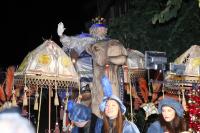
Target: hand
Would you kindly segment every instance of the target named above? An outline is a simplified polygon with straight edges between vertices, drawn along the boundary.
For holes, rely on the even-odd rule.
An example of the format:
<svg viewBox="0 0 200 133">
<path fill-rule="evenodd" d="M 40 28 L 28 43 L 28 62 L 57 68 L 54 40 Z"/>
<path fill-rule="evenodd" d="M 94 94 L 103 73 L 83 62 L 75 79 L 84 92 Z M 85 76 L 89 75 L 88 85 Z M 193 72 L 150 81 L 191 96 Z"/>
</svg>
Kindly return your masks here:
<svg viewBox="0 0 200 133">
<path fill-rule="evenodd" d="M 57 32 L 58 35 L 61 36 L 63 35 L 64 29 L 65 31 L 64 25 L 61 21 L 58 25 Z"/>
</svg>

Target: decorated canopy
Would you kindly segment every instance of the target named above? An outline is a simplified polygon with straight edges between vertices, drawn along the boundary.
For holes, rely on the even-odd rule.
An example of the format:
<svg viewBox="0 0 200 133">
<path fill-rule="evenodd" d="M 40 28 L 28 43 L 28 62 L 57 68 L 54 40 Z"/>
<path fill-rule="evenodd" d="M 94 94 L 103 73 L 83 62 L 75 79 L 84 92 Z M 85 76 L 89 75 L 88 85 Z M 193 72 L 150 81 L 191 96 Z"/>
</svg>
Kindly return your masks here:
<svg viewBox="0 0 200 133">
<path fill-rule="evenodd" d="M 144 69 L 144 54 L 136 50 L 131 49 L 127 49 L 128 54 L 127 63 L 128 67 L 131 69 Z"/>
<path fill-rule="evenodd" d="M 68 57 L 65 53 L 54 41 L 50 40 L 47 40 L 39 46 L 28 54 L 24 59 L 15 73 L 15 76 L 16 80 L 21 78 L 21 76 L 26 75 L 27 79 L 31 78 L 32 80 L 33 78 L 32 82 L 39 82 L 39 80 L 46 79 L 46 82 L 50 80 L 55 80 L 63 82 L 65 81 L 69 81 L 69 83 L 61 83 L 62 85 L 57 84 L 59 85 L 57 86 L 69 86 L 69 84 L 73 84 L 73 83 L 78 81 L 78 76 L 76 72 L 70 57 Z"/>
<path fill-rule="evenodd" d="M 130 74 L 130 79 L 133 79 L 137 77 L 145 77 L 146 72 L 145 67 L 145 58 L 144 54 L 137 50 L 127 48 L 129 49 L 127 49 L 128 55 L 127 60 L 127 64 Z"/>
<path fill-rule="evenodd" d="M 194 45 L 190 47 L 190 48 L 177 58 L 175 60 L 173 63 L 170 63 L 170 70 L 167 74 L 165 78 L 170 84 L 169 83 L 169 88 L 173 86 L 186 86 L 186 88 L 191 89 L 187 87 L 189 86 L 190 87 L 195 83 L 199 83 L 200 81 L 200 46 L 198 45 Z M 168 84 L 164 85 L 167 86 L 167 85 Z"/>
<path fill-rule="evenodd" d="M 196 76 L 200 76 L 200 46 L 198 45 L 194 45 L 192 46 L 180 56 L 174 61 L 177 64 L 185 64 L 186 66 L 184 74 L 187 75 Z"/>
</svg>

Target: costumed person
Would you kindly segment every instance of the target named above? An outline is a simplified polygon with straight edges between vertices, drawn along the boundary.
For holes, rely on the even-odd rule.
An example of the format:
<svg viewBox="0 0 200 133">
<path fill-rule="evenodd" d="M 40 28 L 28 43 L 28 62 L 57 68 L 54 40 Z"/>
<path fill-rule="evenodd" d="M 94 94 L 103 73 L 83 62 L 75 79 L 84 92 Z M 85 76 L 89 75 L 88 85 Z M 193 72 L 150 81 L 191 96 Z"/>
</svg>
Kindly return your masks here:
<svg viewBox="0 0 200 133">
<path fill-rule="evenodd" d="M 187 125 L 186 121 L 184 117 L 184 110 L 181 104 L 177 101 L 172 98 L 167 97 L 167 98 L 162 99 L 159 103 L 158 108 L 159 115 L 158 120 L 151 124 L 147 131 L 147 133 L 176 133 L 185 132 L 189 131 L 186 129 L 188 128 Z"/>
<path fill-rule="evenodd" d="M 126 111 L 126 107 L 125 107 L 120 99 L 116 96 L 112 94 L 112 90 L 111 85 L 109 79 L 105 76 L 103 76 L 101 81 L 103 86 L 104 96 L 104 97 L 99 107 L 103 117 L 102 123 L 96 127 L 95 132 L 96 133 L 140 133 L 140 132 L 137 127 L 134 123 L 127 120 L 126 120 L 124 116 Z"/>
<path fill-rule="evenodd" d="M 58 34 L 60 38 L 60 42 L 61 42 L 63 46 L 62 48 L 65 52 L 66 54 L 70 55 L 71 59 L 80 79 L 80 88 L 81 96 L 82 98 L 81 103 L 88 106 L 88 108 L 91 104 L 91 98 L 90 88 L 89 84 L 92 82 L 93 76 L 92 58 L 91 55 L 88 54 L 85 49 L 86 45 L 89 45 L 95 43 L 95 38 L 94 38 L 88 33 L 83 33 L 73 36 L 68 36 L 64 34 L 65 28 L 63 23 L 61 21 L 58 25 L 57 30 L 57 34 Z"/>
<path fill-rule="evenodd" d="M 92 37 L 96 39 L 96 41 L 106 40 L 108 39 L 107 34 L 108 29 L 105 23 L 106 22 L 104 18 L 100 17 L 97 17 L 93 19 L 92 20 L 93 23 L 89 29 L 90 36 L 91 34 L 92 36 Z"/>
<path fill-rule="evenodd" d="M 71 133 L 89 133 L 90 125 L 91 113 L 91 109 L 88 107 L 82 104 L 71 102 L 73 101 L 68 101 L 68 104 L 69 118 L 71 121 Z"/>
</svg>

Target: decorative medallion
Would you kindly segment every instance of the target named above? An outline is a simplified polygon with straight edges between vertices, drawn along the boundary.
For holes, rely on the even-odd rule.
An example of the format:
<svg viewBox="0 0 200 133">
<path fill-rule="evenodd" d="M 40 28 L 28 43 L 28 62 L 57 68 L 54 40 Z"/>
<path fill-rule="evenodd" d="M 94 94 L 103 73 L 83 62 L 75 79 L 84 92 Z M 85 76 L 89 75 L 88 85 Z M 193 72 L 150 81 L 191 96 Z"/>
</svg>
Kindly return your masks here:
<svg viewBox="0 0 200 133">
<path fill-rule="evenodd" d="M 38 63 L 43 65 L 47 65 L 51 63 L 51 57 L 47 54 L 40 54 L 38 58 Z"/>
<path fill-rule="evenodd" d="M 60 63 L 64 66 L 62 67 L 68 67 L 70 65 L 71 59 L 69 57 L 65 56 L 60 56 L 58 60 L 60 62 L 62 62 Z"/>
</svg>

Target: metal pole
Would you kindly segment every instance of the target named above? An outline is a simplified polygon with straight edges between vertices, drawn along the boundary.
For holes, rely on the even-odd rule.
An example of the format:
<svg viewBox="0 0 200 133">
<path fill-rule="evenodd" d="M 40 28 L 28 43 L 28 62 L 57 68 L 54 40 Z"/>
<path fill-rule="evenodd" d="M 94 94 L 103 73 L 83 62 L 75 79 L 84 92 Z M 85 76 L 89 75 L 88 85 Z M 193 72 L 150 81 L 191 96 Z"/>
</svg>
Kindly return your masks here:
<svg viewBox="0 0 200 133">
<path fill-rule="evenodd" d="M 39 129 L 40 117 L 41 108 L 42 94 L 42 86 L 40 92 L 40 96 L 39 109 L 38 116 L 37 129 L 37 133 L 38 133 Z"/>
<path fill-rule="evenodd" d="M 51 133 L 51 89 L 52 89 L 50 85 L 48 89 L 49 91 L 49 120 L 48 125 L 49 123 L 48 128 L 49 126 L 49 131 L 47 132 Z"/>
</svg>

